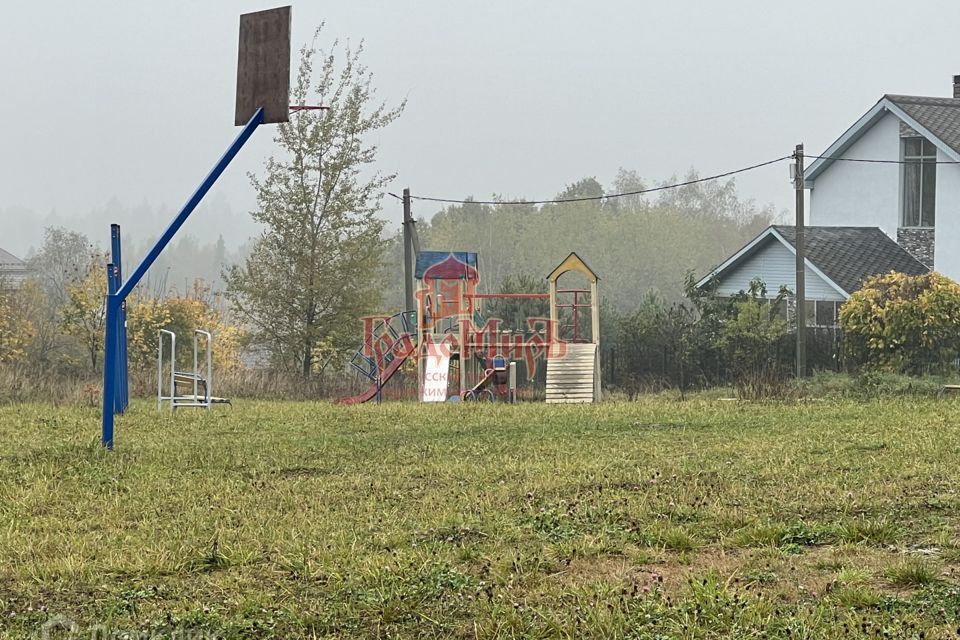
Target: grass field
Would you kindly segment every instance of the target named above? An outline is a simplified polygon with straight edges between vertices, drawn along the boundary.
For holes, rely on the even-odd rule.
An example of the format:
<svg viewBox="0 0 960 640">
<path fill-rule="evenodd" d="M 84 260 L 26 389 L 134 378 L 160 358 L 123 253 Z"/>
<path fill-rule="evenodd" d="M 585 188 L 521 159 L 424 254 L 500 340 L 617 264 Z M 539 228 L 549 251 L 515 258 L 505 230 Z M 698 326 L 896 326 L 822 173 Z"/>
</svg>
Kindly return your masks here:
<svg viewBox="0 0 960 640">
<path fill-rule="evenodd" d="M 0 633 L 7 637 L 39 637 L 46 622 L 49 637 L 91 636 L 92 632 L 162 637 L 710 638 L 957 637 L 960 632 L 960 404 L 919 399 L 752 404 L 718 400 L 677 401 L 662 398 L 592 406 L 388 405 L 339 408 L 325 403 L 239 403 L 232 412 L 159 414 L 143 403 L 118 420 L 117 449 L 110 454 L 99 449 L 97 411 L 32 405 L 0 407 Z"/>
</svg>

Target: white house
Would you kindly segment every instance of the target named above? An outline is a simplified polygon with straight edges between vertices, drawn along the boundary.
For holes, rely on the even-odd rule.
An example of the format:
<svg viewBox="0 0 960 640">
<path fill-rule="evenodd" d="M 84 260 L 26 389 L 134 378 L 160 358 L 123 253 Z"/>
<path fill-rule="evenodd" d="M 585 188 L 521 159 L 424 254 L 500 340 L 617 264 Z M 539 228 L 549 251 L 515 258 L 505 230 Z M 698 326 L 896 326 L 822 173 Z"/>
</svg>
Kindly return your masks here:
<svg viewBox="0 0 960 640">
<path fill-rule="evenodd" d="M 805 170 L 805 183 L 809 191 L 809 224 L 815 226 L 861 226 L 878 227 L 932 269 L 960 282 L 960 119 L 960 76 L 954 76 L 953 98 L 885 95 Z"/>
<path fill-rule="evenodd" d="M 954 76 L 953 98 L 885 95 L 805 169 L 804 178 L 809 197 L 805 283 L 810 324 L 829 327 L 838 304 L 858 289 L 866 277 L 895 270 L 914 275 L 933 269 L 960 282 L 960 76 Z M 716 287 L 717 296 L 731 295 L 748 289 L 750 281 L 759 277 L 773 294 L 781 285 L 795 290 L 794 227 L 772 226 L 704 277 L 698 287 Z"/>
</svg>

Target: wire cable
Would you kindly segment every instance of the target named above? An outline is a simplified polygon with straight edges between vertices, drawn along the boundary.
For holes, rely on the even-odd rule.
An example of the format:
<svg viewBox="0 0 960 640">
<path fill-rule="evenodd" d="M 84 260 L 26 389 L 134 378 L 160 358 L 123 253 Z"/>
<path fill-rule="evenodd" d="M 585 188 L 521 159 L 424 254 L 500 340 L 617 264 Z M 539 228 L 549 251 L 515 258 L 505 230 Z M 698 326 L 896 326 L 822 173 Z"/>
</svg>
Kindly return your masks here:
<svg viewBox="0 0 960 640">
<path fill-rule="evenodd" d="M 840 157 L 817 155 L 806 155 L 805 153 L 804 158 L 811 159 L 820 159 L 834 161 L 839 161 L 863 163 L 890 164 L 902 164 L 906 165 L 923 164 L 938 164 L 953 165 L 960 164 L 960 161 L 946 160 L 948 161 L 932 160 L 894 160 L 872 159 Z"/>
<path fill-rule="evenodd" d="M 574 202 L 597 201 L 629 196 L 640 195 L 677 188 L 719 179 L 757 169 L 794 158 L 793 154 L 730 171 L 695 179 L 633 191 L 597 196 L 543 200 L 523 200 L 507 201 L 485 200 L 471 200 L 411 195 L 410 198 L 415 200 L 452 204 L 516 205 L 573 203 Z M 388 191 L 390 196 L 402 201 L 402 197 Z"/>
</svg>

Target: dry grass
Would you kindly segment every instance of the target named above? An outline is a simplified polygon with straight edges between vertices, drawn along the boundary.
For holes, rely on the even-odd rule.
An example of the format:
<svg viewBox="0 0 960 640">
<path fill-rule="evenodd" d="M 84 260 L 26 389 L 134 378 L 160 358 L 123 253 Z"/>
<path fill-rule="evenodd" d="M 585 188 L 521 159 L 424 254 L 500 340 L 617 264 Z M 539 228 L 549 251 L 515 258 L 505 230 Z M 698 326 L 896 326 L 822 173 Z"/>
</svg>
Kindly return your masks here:
<svg viewBox="0 0 960 640">
<path fill-rule="evenodd" d="M 221 637 L 554 637 L 713 638 L 954 637 L 960 620 L 960 592 L 953 579 L 960 562 L 960 493 L 958 404 L 925 400 L 772 404 L 646 399 L 594 406 L 389 404 L 342 408 L 326 403 L 237 402 L 234 410 L 159 415 L 145 402 L 117 421 L 117 450 L 106 454 L 97 445 L 97 410 L 36 404 L 0 407 L 0 634 L 33 638 L 53 615 L 65 615 L 87 632 L 94 626 L 171 636 L 178 631 L 214 633 Z"/>
<path fill-rule="evenodd" d="M 214 390 L 216 395 L 229 398 L 285 400 L 297 401 L 326 399 L 355 394 L 368 384 L 352 376 L 337 376 L 315 377 L 305 381 L 300 375 L 267 370 L 240 369 L 233 371 L 215 373 Z M 58 407 L 98 407 L 101 401 L 102 385 L 102 374 L 89 372 L 83 373 L 42 372 L 30 367 L 0 366 L 0 405 L 34 402 L 48 403 Z M 157 385 L 156 370 L 130 371 L 130 391 L 134 397 L 155 397 Z M 412 388 L 407 395 L 412 398 L 416 393 Z"/>
</svg>

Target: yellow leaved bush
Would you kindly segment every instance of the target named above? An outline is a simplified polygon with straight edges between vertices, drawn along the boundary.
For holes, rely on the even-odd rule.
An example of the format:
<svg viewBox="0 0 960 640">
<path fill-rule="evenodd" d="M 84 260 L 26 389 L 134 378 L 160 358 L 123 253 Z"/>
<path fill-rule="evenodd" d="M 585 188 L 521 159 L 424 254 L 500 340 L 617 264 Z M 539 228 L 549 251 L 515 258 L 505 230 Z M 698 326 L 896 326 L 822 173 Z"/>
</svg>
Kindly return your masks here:
<svg viewBox="0 0 960 640">
<path fill-rule="evenodd" d="M 960 355 L 960 285 L 937 272 L 913 276 L 893 272 L 866 279 L 863 287 L 849 298 L 840 310 L 840 321 L 844 334 L 844 358 L 854 367 L 868 366 L 882 370 L 915 373 L 935 371 L 946 366 Z"/>
</svg>

